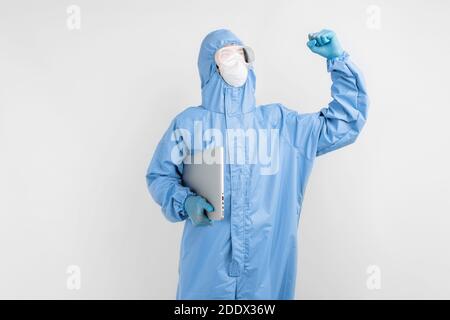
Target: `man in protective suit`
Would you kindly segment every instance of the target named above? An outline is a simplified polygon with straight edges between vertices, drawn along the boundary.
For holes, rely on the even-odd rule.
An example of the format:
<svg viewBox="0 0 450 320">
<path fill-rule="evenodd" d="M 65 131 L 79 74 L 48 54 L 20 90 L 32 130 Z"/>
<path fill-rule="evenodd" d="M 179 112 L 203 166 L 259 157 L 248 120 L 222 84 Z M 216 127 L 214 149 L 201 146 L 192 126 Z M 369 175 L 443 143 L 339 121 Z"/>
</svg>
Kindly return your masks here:
<svg viewBox="0 0 450 320">
<path fill-rule="evenodd" d="M 332 84 L 331 91 L 332 101 L 318 112 L 305 114 L 289 109 L 279 103 L 255 106 L 255 75 L 251 63 L 255 56 L 231 31 L 222 29 L 209 33 L 202 42 L 198 60 L 198 65 L 201 81 L 202 105 L 188 108 L 175 117 L 157 147 L 146 175 L 148 188 L 155 201 L 160 205 L 166 218 L 173 222 L 185 221 L 182 239 L 179 268 L 178 299 L 293 299 L 295 290 L 297 255 L 297 230 L 305 188 L 316 157 L 354 142 L 363 127 L 367 117 L 368 99 L 361 73 L 349 59 L 349 55 L 341 47 L 334 32 L 326 30 L 310 35 L 307 44 L 310 50 L 327 59 L 327 70 L 331 73 Z M 210 141 L 204 141 L 194 150 L 192 141 L 183 141 L 183 135 L 177 134 L 181 129 L 195 136 L 195 123 L 200 123 L 203 130 L 216 129 L 225 137 L 228 130 L 263 130 L 277 133 L 277 143 L 268 148 L 276 148 L 276 163 L 267 171 L 267 164 L 251 161 L 237 162 L 227 158 L 224 175 L 224 219 L 212 222 L 206 215 L 214 208 L 204 199 L 182 184 L 183 158 L 187 151 L 191 153 L 207 148 Z M 243 153 L 246 160 L 253 145 L 224 141 L 225 155 Z"/>
</svg>

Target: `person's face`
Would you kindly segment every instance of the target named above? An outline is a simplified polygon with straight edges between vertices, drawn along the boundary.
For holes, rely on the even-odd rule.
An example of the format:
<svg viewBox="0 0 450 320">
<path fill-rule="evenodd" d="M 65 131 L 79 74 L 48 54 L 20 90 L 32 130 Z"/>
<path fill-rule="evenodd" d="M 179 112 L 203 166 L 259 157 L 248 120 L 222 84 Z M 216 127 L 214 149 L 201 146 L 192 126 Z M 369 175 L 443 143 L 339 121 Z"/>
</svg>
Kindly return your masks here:
<svg viewBox="0 0 450 320">
<path fill-rule="evenodd" d="M 243 47 L 238 45 L 227 45 L 216 51 L 215 57 L 216 65 L 220 66 L 223 65 L 229 65 L 236 62 L 241 60 L 245 63 L 245 55 Z"/>
<path fill-rule="evenodd" d="M 248 76 L 248 70 L 251 66 L 251 59 L 248 58 L 254 55 L 253 54 L 250 48 L 238 45 L 227 45 L 218 50 L 215 55 L 215 59 L 216 65 L 223 80 L 228 84 L 234 87 L 240 87 L 245 84 Z"/>
</svg>

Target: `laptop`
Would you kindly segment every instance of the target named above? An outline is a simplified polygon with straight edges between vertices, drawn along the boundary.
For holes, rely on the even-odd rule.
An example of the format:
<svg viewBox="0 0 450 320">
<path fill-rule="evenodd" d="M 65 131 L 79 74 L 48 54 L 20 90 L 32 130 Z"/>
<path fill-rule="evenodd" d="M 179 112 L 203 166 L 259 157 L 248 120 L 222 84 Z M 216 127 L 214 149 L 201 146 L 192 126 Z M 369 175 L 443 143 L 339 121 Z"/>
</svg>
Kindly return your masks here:
<svg viewBox="0 0 450 320">
<path fill-rule="evenodd" d="M 206 214 L 212 220 L 220 220 L 224 219 L 224 151 L 223 147 L 216 147 L 196 152 L 195 154 L 189 155 L 183 160 L 183 174 L 182 176 L 183 184 L 188 187 L 197 194 L 203 197 L 214 207 L 214 211 Z"/>
</svg>

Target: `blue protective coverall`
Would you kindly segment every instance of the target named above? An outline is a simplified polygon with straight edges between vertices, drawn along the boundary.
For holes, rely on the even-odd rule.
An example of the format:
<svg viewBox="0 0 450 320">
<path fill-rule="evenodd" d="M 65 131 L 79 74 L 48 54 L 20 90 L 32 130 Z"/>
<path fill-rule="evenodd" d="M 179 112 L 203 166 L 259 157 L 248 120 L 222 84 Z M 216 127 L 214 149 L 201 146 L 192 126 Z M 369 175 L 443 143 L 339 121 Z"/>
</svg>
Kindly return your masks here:
<svg viewBox="0 0 450 320">
<path fill-rule="evenodd" d="M 221 77 L 214 61 L 215 50 L 229 44 L 243 44 L 231 31 L 220 29 L 207 35 L 201 45 L 198 61 L 198 65 L 201 81 L 202 105 L 188 108 L 175 117 L 157 147 L 146 175 L 148 188 L 155 201 L 160 205 L 165 216 L 169 221 L 176 222 L 184 221 L 184 227 L 179 264 L 179 278 L 177 299 L 294 299 L 297 258 L 297 232 L 304 192 L 316 156 L 335 150 L 354 142 L 366 121 L 368 102 L 365 86 L 360 72 L 350 60 L 348 54 L 327 61 L 327 67 L 333 83 L 331 89 L 332 101 L 318 112 L 305 114 L 289 109 L 279 103 L 255 106 L 255 75 L 252 69 L 244 86 L 238 88 L 229 86 Z M 186 197 L 194 193 L 182 184 L 183 163 L 173 161 L 173 150 L 183 144 L 179 135 L 174 134 L 175 130 L 181 128 L 194 134 L 194 122 L 202 124 L 202 129 L 215 128 L 225 133 L 227 129 L 275 129 L 279 134 L 279 158 L 274 171 L 262 174 L 261 163 L 230 163 L 225 166 L 225 218 L 221 221 L 214 221 L 212 226 L 195 227 L 189 219 L 183 205 Z M 249 146 L 237 143 L 233 146 L 247 154 Z M 202 141 L 200 149 L 206 148 L 211 141 Z"/>
</svg>

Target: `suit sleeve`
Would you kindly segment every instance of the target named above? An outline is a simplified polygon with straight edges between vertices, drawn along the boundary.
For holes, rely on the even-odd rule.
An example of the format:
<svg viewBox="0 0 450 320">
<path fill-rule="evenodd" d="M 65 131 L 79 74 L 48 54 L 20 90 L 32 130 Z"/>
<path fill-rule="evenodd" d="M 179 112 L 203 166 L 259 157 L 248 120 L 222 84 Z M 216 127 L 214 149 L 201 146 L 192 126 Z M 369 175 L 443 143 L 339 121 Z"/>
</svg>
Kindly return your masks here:
<svg viewBox="0 0 450 320">
<path fill-rule="evenodd" d="M 188 216 L 184 209 L 184 202 L 187 197 L 194 194 L 189 188 L 182 185 L 182 179 L 183 165 L 182 161 L 184 156 L 184 145 L 180 135 L 176 135 L 176 130 L 175 121 L 173 121 L 165 133 L 158 145 L 148 168 L 146 178 L 148 189 L 153 198 L 161 207 L 163 213 L 168 220 L 172 222 L 184 221 Z"/>
<path fill-rule="evenodd" d="M 288 134 L 288 138 L 296 148 L 300 148 L 303 153 L 309 158 L 327 153 L 343 147 L 354 142 L 361 131 L 367 119 L 368 103 L 368 98 L 365 85 L 362 74 L 359 70 L 349 59 L 349 55 L 345 51 L 342 56 L 327 61 L 327 69 L 331 74 L 332 83 L 331 92 L 332 100 L 327 107 L 322 108 L 319 112 L 307 114 L 300 114 L 294 111 L 288 110 L 285 114 L 285 118 Z"/>
</svg>

